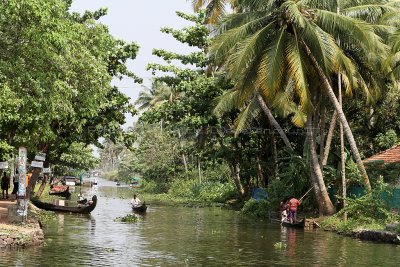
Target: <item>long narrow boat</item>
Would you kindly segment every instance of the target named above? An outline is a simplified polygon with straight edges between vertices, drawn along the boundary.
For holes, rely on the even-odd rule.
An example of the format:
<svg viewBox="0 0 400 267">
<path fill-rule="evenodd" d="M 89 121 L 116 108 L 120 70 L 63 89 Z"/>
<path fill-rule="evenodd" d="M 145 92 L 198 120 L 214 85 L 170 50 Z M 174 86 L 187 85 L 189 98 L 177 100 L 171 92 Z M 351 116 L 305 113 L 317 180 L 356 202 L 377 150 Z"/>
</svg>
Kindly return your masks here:
<svg viewBox="0 0 400 267">
<path fill-rule="evenodd" d="M 71 196 L 71 193 L 69 191 L 69 186 L 63 186 L 65 185 L 60 186 L 58 185 L 54 185 L 49 192 L 49 195 L 57 195 L 62 196 L 67 198 Z"/>
<path fill-rule="evenodd" d="M 90 204 L 86 205 L 71 206 L 60 206 L 49 203 L 42 202 L 37 199 L 31 199 L 32 203 L 38 208 L 50 211 L 68 212 L 77 213 L 88 214 L 95 209 L 95 208 L 97 204 L 97 197 L 98 196 L 94 195 Z"/>
<path fill-rule="evenodd" d="M 143 204 L 136 206 L 132 206 L 132 209 L 133 211 L 138 213 L 142 213 L 146 212 L 147 208 L 147 204 L 146 206 L 145 201 Z"/>
<path fill-rule="evenodd" d="M 292 223 L 288 221 L 284 221 L 280 224 L 283 226 L 288 227 L 300 228 L 304 228 L 305 226 L 306 219 L 305 216 L 302 220 L 295 223 Z"/>
</svg>

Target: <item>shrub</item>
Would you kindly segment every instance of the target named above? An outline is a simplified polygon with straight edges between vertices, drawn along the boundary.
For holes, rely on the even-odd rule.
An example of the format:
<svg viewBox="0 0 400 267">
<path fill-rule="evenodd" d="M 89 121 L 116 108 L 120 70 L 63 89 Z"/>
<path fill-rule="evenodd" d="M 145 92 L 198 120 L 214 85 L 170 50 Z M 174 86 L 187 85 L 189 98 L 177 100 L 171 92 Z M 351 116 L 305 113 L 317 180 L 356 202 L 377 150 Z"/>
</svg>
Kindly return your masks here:
<svg viewBox="0 0 400 267">
<path fill-rule="evenodd" d="M 242 209 L 243 214 L 247 214 L 259 217 L 268 217 L 269 212 L 271 207 L 270 206 L 269 202 L 268 202 L 265 200 L 258 201 L 252 198 L 246 202 Z"/>
<path fill-rule="evenodd" d="M 362 196 L 357 198 L 347 198 L 347 204 L 346 208 L 341 210 L 337 215 L 341 215 L 346 211 L 348 218 L 352 218 L 356 219 L 360 222 L 369 222 L 373 221 L 384 222 L 389 222 L 398 219 L 398 215 L 393 214 L 390 210 L 389 206 L 386 200 L 385 201 L 385 196 L 391 196 L 393 188 L 386 184 L 380 179 L 377 183 L 376 187 L 372 189 L 371 193 Z"/>
<path fill-rule="evenodd" d="M 157 194 L 164 193 L 168 192 L 169 186 L 168 184 L 164 183 L 157 182 L 153 180 L 148 180 L 142 179 L 141 182 L 141 191 L 152 194 Z"/>
</svg>

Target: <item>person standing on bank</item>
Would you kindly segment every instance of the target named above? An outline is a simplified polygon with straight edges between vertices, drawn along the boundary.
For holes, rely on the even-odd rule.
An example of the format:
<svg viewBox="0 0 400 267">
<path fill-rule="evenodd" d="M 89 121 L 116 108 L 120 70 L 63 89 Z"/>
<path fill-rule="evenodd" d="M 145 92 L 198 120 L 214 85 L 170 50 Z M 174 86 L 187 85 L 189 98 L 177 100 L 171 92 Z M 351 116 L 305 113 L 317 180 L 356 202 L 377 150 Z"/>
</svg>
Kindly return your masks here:
<svg viewBox="0 0 400 267">
<path fill-rule="evenodd" d="M 17 168 L 13 177 L 13 190 L 11 194 L 15 194 L 17 199 L 17 197 L 19 186 L 19 173 Z"/>
<path fill-rule="evenodd" d="M 7 198 L 8 200 L 8 195 L 9 183 L 9 179 L 6 174 L 6 172 L 4 172 L 1 180 L 1 186 L 3 195 L 3 199 Z M 6 192 L 6 197 L 4 196 L 4 192 Z"/>
</svg>

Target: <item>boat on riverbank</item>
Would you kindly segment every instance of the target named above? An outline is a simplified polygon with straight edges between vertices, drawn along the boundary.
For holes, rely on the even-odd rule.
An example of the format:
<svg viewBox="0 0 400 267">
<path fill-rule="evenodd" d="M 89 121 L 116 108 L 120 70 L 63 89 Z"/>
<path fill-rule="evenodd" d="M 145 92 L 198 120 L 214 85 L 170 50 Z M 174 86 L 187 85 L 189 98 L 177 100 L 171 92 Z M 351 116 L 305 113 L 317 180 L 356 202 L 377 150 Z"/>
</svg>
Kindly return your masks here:
<svg viewBox="0 0 400 267">
<path fill-rule="evenodd" d="M 88 205 L 68 206 L 61 206 L 49 203 L 42 202 L 37 199 L 31 199 L 32 203 L 38 208 L 50 211 L 68 212 L 77 213 L 88 214 L 95 209 L 95 208 L 97 204 L 97 197 L 95 194 L 92 198 L 92 201 L 88 202 Z"/>
<path fill-rule="evenodd" d="M 139 213 L 143 213 L 147 211 L 147 205 L 145 203 L 144 201 L 144 203 L 139 205 L 135 206 L 132 205 L 132 210 L 135 212 Z"/>
<path fill-rule="evenodd" d="M 306 219 L 305 216 L 302 220 L 295 223 L 290 223 L 292 222 L 286 221 L 286 220 L 281 223 L 282 226 L 289 227 L 300 228 L 304 228 L 305 226 Z"/>
<path fill-rule="evenodd" d="M 53 185 L 50 190 L 49 193 L 49 195 L 57 195 L 62 196 L 67 198 L 71 196 L 71 193 L 69 191 L 69 186 L 67 185 Z"/>
</svg>

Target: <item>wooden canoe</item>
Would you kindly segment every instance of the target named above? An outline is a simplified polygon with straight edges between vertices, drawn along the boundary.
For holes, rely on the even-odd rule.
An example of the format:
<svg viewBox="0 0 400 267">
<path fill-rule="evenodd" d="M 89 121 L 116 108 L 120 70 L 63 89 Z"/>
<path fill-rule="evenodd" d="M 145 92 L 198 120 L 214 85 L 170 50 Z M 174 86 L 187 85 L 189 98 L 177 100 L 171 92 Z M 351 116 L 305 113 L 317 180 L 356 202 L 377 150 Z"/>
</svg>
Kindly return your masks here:
<svg viewBox="0 0 400 267">
<path fill-rule="evenodd" d="M 88 200 L 85 198 L 86 199 L 78 200 L 77 203 L 82 204 L 87 204 Z"/>
<path fill-rule="evenodd" d="M 68 212 L 77 213 L 88 214 L 95 209 L 95 208 L 97 204 L 97 197 L 95 194 L 92 198 L 92 203 L 87 205 L 69 206 L 59 206 L 54 204 L 42 202 L 37 199 L 31 199 L 32 203 L 38 208 L 50 211 Z"/>
<path fill-rule="evenodd" d="M 300 228 L 304 228 L 305 226 L 306 219 L 305 216 L 302 220 L 295 223 L 292 223 L 288 221 L 284 221 L 280 224 L 283 226 L 288 227 Z"/>
<path fill-rule="evenodd" d="M 57 195 L 62 196 L 67 198 L 71 196 L 71 193 L 69 191 L 69 186 L 64 186 L 54 185 L 49 192 L 49 195 Z"/>
<path fill-rule="evenodd" d="M 133 211 L 138 213 L 142 213 L 146 212 L 147 208 L 147 204 L 146 206 L 145 201 L 143 204 L 136 206 L 132 206 L 132 209 Z"/>
</svg>

